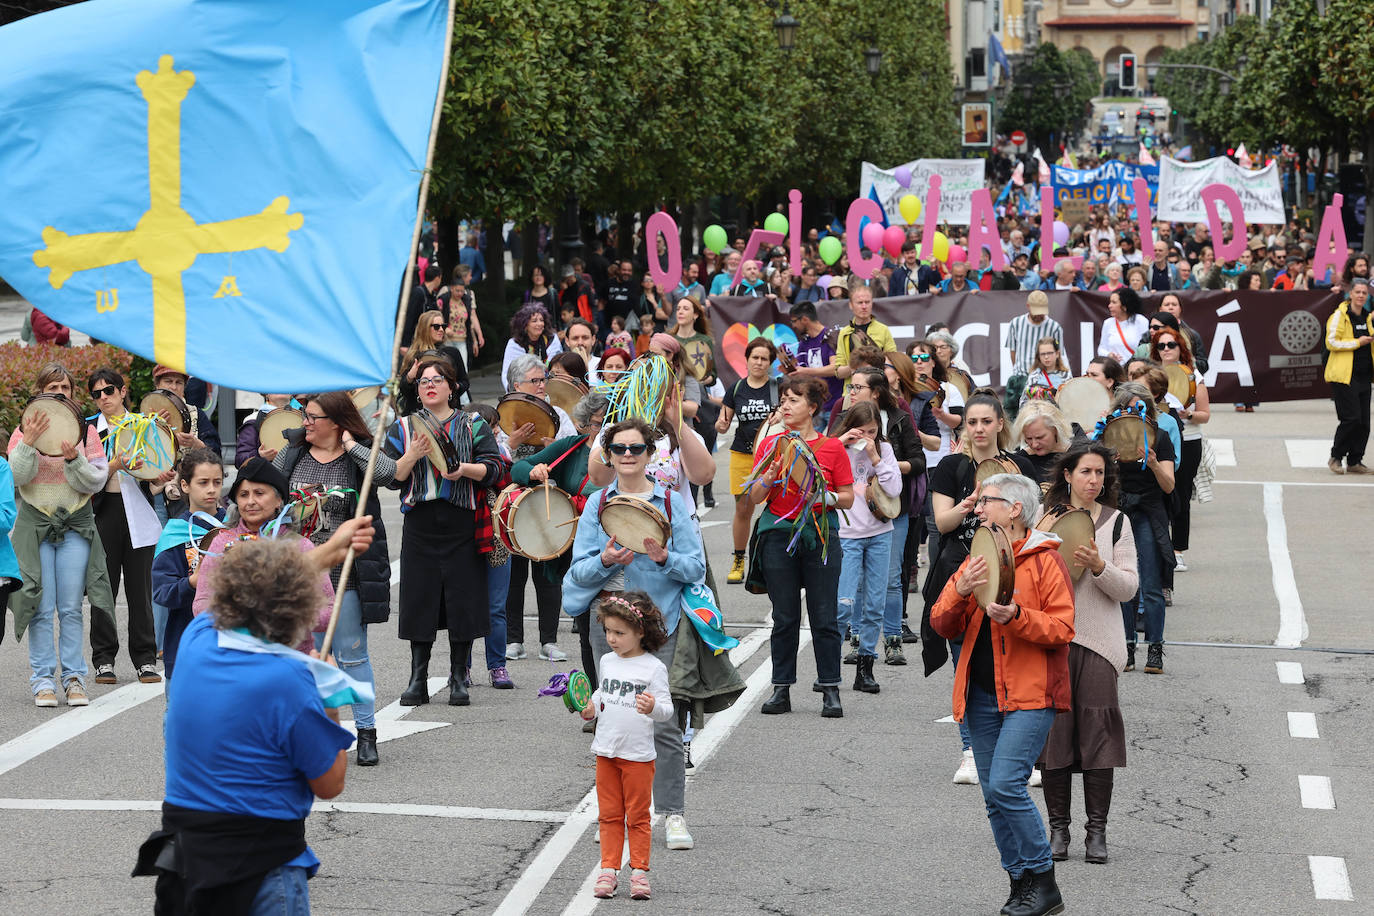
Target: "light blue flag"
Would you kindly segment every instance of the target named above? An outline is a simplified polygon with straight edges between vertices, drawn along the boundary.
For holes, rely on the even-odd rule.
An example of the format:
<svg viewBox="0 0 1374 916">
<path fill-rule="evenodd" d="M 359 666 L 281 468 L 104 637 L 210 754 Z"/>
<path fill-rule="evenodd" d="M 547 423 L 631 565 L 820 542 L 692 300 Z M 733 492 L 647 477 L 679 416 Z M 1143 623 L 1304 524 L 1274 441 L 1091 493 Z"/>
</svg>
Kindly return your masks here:
<svg viewBox="0 0 1374 916">
<path fill-rule="evenodd" d="M 90 0 L 0 27 L 0 275 L 42 312 L 92 336 L 216 383 L 256 391 L 319 391 L 386 381 L 398 299 L 409 251 L 446 41 L 447 0 Z"/>
</svg>

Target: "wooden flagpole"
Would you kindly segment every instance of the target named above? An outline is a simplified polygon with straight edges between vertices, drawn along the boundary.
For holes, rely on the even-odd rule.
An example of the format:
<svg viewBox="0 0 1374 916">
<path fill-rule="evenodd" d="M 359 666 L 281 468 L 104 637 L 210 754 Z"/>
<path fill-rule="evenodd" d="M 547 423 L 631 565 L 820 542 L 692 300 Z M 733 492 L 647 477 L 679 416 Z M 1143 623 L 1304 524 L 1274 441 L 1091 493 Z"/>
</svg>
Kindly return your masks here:
<svg viewBox="0 0 1374 916">
<path fill-rule="evenodd" d="M 379 420 L 378 431 L 374 434 L 364 477 L 359 491 L 355 518 L 364 517 L 368 495 L 372 487 L 376 462 L 389 418 L 394 409 L 398 385 L 398 357 L 416 263 L 415 255 L 422 229 L 438 130 L 446 88 L 449 80 L 449 67 L 456 0 L 449 0 L 441 72 L 429 136 L 425 165 L 419 191 L 417 210 L 398 309 L 391 351 L 391 371 Z M 328 658 L 338 621 L 340 608 L 356 554 L 350 546 L 342 563 L 338 587 L 334 596 L 332 612 L 319 652 L 321 658 Z"/>
</svg>

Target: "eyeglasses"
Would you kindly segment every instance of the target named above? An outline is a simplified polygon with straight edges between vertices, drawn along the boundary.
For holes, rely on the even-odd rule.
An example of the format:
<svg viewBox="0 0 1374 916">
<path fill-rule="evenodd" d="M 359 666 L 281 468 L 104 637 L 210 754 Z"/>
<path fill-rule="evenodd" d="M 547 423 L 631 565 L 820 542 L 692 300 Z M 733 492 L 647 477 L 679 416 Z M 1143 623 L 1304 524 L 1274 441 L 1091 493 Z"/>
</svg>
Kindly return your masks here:
<svg viewBox="0 0 1374 916">
<path fill-rule="evenodd" d="M 418 386 L 434 388 L 447 381 L 441 376 L 429 376 L 418 379 Z"/>
<path fill-rule="evenodd" d="M 92 390 L 91 394 L 93 398 L 99 398 L 111 395 L 117 394 L 118 390 L 115 386 L 110 385 L 108 386 Z"/>
<path fill-rule="evenodd" d="M 303 422 L 306 424 L 312 424 L 318 421 L 330 419 L 325 415 L 316 415 L 307 411 L 303 413 Z"/>
<path fill-rule="evenodd" d="M 1163 350 L 1174 349 L 1178 349 L 1180 345 L 1176 342 L 1159 342 L 1157 345 L 1159 349 Z"/>
<path fill-rule="evenodd" d="M 989 501 L 997 501 L 1005 503 L 1009 505 L 1013 504 L 1013 500 L 998 496 L 981 496 L 976 500 L 975 505 L 976 508 L 986 507 Z"/>
<path fill-rule="evenodd" d="M 932 360 L 932 354 L 928 353 L 915 353 L 911 355 L 912 362 L 928 362 Z"/>
<path fill-rule="evenodd" d="M 547 375 L 525 379 L 523 383 L 533 385 L 546 385 L 547 381 L 553 376 Z"/>
<path fill-rule="evenodd" d="M 447 329 L 449 325 L 444 323 L 439 323 L 437 324 L 432 324 L 430 329 L 443 330 Z"/>
<path fill-rule="evenodd" d="M 608 446 L 609 450 L 614 454 L 618 456 L 623 456 L 627 454 L 637 457 L 644 454 L 648 448 L 647 444 L 642 442 L 633 444 L 619 443 L 613 443 Z"/>
<path fill-rule="evenodd" d="M 1165 326 L 1161 324 L 1157 323 L 1152 323 L 1150 326 L 1150 331 L 1153 332 L 1153 331 L 1162 330 Z"/>
<path fill-rule="evenodd" d="M 863 391 L 871 390 L 871 386 L 865 385 L 855 384 L 851 383 L 850 390 L 852 391 L 865 390 Z"/>
</svg>

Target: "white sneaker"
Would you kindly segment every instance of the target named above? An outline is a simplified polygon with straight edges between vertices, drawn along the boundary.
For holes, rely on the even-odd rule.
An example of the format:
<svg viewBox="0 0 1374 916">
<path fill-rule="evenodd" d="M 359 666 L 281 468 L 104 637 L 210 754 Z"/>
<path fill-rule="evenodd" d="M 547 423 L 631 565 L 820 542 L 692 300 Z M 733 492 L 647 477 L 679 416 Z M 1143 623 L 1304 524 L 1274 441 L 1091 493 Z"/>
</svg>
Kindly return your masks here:
<svg viewBox="0 0 1374 916">
<path fill-rule="evenodd" d="M 1028 781 L 1028 787 L 1038 787 L 1042 786 L 1042 777 L 1040 769 L 1034 767 Z"/>
<path fill-rule="evenodd" d="M 1175 571 L 1180 572 L 1187 571 L 1188 567 L 1184 561 L 1183 554 L 1176 551 L 1175 554 L 1176 564 Z"/>
<path fill-rule="evenodd" d="M 542 644 L 538 657 L 543 660 L 559 662 L 568 660 L 567 654 L 558 648 L 555 643 Z"/>
<path fill-rule="evenodd" d="M 694 846 L 694 841 L 687 827 L 684 816 L 680 814 L 668 815 L 665 820 L 665 835 L 666 847 L 671 850 L 691 850 Z"/>
<path fill-rule="evenodd" d="M 963 751 L 961 762 L 952 781 L 955 785 L 979 785 L 979 778 L 972 750 Z"/>
<path fill-rule="evenodd" d="M 506 656 L 508 660 L 516 660 L 525 659 L 527 655 L 525 648 L 522 643 L 511 643 L 507 645 Z"/>
</svg>

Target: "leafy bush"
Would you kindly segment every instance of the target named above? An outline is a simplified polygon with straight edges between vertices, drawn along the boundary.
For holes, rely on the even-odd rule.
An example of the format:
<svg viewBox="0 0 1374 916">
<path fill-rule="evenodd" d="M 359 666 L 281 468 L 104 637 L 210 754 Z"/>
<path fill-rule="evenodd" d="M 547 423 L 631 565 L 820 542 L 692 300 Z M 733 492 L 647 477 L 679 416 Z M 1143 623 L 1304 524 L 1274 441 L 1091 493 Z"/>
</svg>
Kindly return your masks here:
<svg viewBox="0 0 1374 916">
<path fill-rule="evenodd" d="M 85 380 L 96 368 L 111 367 L 129 377 L 133 354 L 107 344 L 68 348 L 47 344 L 27 347 L 16 340 L 0 344 L 0 424 L 5 434 L 3 445 L 7 445 L 9 432 L 18 426 L 25 404 L 36 393 L 35 381 L 39 372 L 50 363 L 59 362 L 75 376 L 77 386 L 73 396 L 88 417 L 97 411 L 86 390 Z"/>
</svg>

